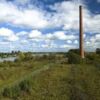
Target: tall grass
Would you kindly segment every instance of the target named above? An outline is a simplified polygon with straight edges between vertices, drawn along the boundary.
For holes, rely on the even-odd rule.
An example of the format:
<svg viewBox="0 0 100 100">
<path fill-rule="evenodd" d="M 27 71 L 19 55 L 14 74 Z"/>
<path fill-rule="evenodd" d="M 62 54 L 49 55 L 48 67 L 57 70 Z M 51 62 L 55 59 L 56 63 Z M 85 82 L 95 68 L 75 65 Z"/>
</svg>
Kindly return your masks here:
<svg viewBox="0 0 100 100">
<path fill-rule="evenodd" d="M 8 68 L 5 70 L 2 68 L 4 67 L 0 67 L 1 75 L 0 77 L 5 75 L 6 76 L 10 75 L 9 79 L 7 76 L 5 79 L 5 80 L 2 80 L 2 82 L 5 81 L 8 78 L 8 81 L 11 77 L 12 80 L 10 82 L 4 82 L 6 84 L 4 85 L 3 85 L 0 83 L 2 87 L 1 89 L 0 87 L 0 93 L 1 97 L 0 100 L 5 100 L 5 98 L 12 100 L 56 100 L 100 100 L 100 72 L 99 68 L 100 62 L 98 62 L 98 66 L 99 67 L 95 66 L 94 62 L 90 63 L 92 61 L 97 61 L 97 59 L 99 60 L 98 56 L 96 56 L 97 58 L 90 58 L 92 57 L 87 56 L 86 62 L 79 63 L 81 62 L 77 60 L 76 59 L 77 63 L 67 64 L 68 63 L 61 63 L 63 62 L 59 60 L 62 58 L 57 59 L 59 58 L 53 57 L 43 56 L 43 58 L 41 57 L 39 58 L 38 56 L 36 59 L 30 58 L 29 60 L 23 59 L 19 61 L 16 61 L 12 63 L 10 62 L 6 62 L 9 66 L 6 67 L 6 65 L 4 68 Z M 12 79 L 12 75 L 16 75 Z M 20 69 L 17 71 L 18 67 Z M 11 74 L 6 74 L 7 72 Z M 71 55 L 72 59 L 73 57 L 72 56 L 74 55 Z M 75 54 L 74 57 L 77 57 Z M 78 55 L 79 59 L 81 58 Z M 4 70 L 5 72 L 3 75 Z M 64 62 L 65 62 L 65 58 L 66 59 L 65 57 Z"/>
</svg>

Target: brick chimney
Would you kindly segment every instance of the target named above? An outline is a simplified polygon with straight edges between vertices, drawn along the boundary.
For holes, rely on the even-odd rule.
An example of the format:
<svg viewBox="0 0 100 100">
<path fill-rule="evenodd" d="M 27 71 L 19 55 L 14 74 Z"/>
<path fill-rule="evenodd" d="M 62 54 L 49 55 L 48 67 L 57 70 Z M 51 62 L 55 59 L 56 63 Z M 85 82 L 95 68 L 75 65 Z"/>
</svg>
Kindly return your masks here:
<svg viewBox="0 0 100 100">
<path fill-rule="evenodd" d="M 79 9 L 79 33 L 80 31 L 79 40 L 79 44 L 80 54 L 81 58 L 84 58 L 84 45 L 83 32 L 83 17 L 82 6 L 80 4 Z"/>
</svg>

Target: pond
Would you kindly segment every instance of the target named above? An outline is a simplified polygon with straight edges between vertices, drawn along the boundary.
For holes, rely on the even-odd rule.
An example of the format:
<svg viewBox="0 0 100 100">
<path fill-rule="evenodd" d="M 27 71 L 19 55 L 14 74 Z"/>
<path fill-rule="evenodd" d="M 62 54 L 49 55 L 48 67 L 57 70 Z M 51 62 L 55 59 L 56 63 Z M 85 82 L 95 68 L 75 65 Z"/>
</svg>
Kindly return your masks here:
<svg viewBox="0 0 100 100">
<path fill-rule="evenodd" d="M 9 57 L 5 58 L 0 58 L 0 62 L 9 61 L 13 61 L 18 57 Z"/>
</svg>

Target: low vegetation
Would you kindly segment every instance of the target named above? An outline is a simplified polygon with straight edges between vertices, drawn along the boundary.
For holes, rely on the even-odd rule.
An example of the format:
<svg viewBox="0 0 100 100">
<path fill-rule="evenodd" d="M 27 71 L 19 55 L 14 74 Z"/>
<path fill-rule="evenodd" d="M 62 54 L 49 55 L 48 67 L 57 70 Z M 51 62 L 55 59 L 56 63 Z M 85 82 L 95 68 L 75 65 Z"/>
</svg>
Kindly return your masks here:
<svg viewBox="0 0 100 100">
<path fill-rule="evenodd" d="M 67 53 L 55 53 L 45 54 L 37 56 L 33 56 L 33 54 L 31 53 L 25 53 L 19 52 L 17 55 L 17 59 L 13 62 L 8 61 L 2 62 L 0 64 L 0 100 L 100 100 L 100 57 L 99 53 L 87 53 L 85 54 L 85 58 L 84 60 L 80 58 L 79 53 L 73 50 L 72 50 Z"/>
</svg>

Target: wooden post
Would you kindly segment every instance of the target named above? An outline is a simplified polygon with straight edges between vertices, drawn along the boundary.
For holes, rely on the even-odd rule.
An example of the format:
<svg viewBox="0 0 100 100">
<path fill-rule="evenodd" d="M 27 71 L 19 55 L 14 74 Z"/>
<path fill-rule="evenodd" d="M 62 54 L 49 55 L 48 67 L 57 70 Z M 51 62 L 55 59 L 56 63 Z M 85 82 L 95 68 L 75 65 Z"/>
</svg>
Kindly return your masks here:
<svg viewBox="0 0 100 100">
<path fill-rule="evenodd" d="M 83 19 L 82 6 L 80 4 L 79 9 L 79 28 L 80 32 L 79 39 L 80 39 L 79 42 L 80 54 L 81 58 L 84 58 L 84 45 L 83 32 Z"/>
</svg>

